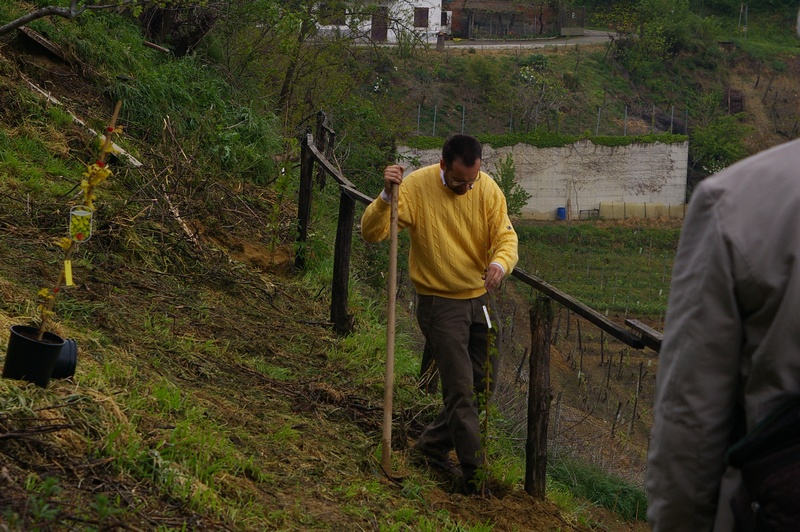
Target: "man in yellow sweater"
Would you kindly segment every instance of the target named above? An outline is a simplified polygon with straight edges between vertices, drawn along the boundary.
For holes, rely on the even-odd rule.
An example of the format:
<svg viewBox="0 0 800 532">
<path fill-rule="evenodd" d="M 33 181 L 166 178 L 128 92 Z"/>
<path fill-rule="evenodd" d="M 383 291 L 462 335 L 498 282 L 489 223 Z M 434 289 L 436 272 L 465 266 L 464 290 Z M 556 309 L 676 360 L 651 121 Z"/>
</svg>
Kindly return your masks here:
<svg viewBox="0 0 800 532">
<path fill-rule="evenodd" d="M 488 316 L 495 331 L 499 325 L 489 301 L 489 295 L 513 269 L 518 259 L 518 240 L 507 213 L 506 199 L 495 181 L 481 170 L 482 145 L 475 137 L 461 134 L 449 137 L 443 147 L 440 163 L 419 169 L 403 178 L 404 166 L 390 165 L 384 170 L 384 189 L 380 197 L 367 207 L 361 220 L 363 237 L 372 243 L 389 237 L 392 185 L 398 184 L 398 223 L 400 229 L 409 228 L 411 239 L 409 258 L 410 278 L 418 294 L 417 320 L 441 375 L 444 406 L 438 416 L 424 431 L 415 445 L 415 450 L 428 458 L 428 464 L 446 467 L 450 450 L 455 448 L 463 475 L 463 492 L 467 494 L 481 493 L 481 485 L 476 473 L 484 458 L 479 429 L 477 394 L 485 393 L 486 361 L 490 354 Z M 492 349 L 490 385 L 492 391 L 499 363 L 498 350 Z M 496 333 L 494 346 L 499 347 L 500 339 Z"/>
</svg>

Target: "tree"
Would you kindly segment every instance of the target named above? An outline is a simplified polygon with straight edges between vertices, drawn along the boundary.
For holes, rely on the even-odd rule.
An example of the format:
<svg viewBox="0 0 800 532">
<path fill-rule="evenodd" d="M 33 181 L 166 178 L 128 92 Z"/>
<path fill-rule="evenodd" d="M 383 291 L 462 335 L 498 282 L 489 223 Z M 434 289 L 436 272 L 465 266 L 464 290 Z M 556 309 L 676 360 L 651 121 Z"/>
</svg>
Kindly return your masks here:
<svg viewBox="0 0 800 532">
<path fill-rule="evenodd" d="M 354 89 L 347 81 L 348 65 L 353 62 L 353 44 L 360 36 L 358 22 L 350 15 L 341 32 L 324 35 L 320 30 L 320 20 L 332 17 L 331 12 L 339 12 L 331 2 L 323 4 L 310 0 L 238 0 L 229 3 L 228 9 L 211 36 L 210 48 L 220 50 L 223 64 L 232 83 L 240 86 L 249 85 L 260 93 L 263 102 L 284 120 L 285 136 L 292 137 L 299 124 L 323 107 L 325 97 L 337 99 Z"/>
<path fill-rule="evenodd" d="M 532 197 L 516 180 L 516 170 L 512 155 L 508 154 L 505 158 L 499 160 L 495 172 L 495 181 L 503 192 L 506 198 L 507 208 L 508 214 L 512 216 L 518 216 L 522 214 L 522 210 L 527 204 L 528 200 Z"/>
<path fill-rule="evenodd" d="M 71 0 L 68 7 L 53 5 L 37 9 L 10 22 L 0 27 L 0 36 L 4 35 L 38 19 L 54 16 L 73 20 L 87 11 L 96 11 L 120 8 L 132 9 L 136 15 L 146 6 L 162 6 L 180 4 L 201 4 L 202 0 L 191 1 L 187 0 L 175 1 L 139 0 Z"/>
<path fill-rule="evenodd" d="M 378 98 L 390 83 L 396 69 L 392 68 L 392 56 L 413 60 L 411 53 L 420 40 L 411 27 L 413 13 L 408 2 L 398 2 L 386 21 L 401 42 L 397 47 L 387 48 L 371 45 L 369 21 L 379 13 L 376 5 L 363 4 L 358 0 L 346 3 L 335 0 L 235 0 L 229 2 L 227 11 L 220 19 L 208 41 L 211 51 L 218 50 L 232 84 L 240 85 L 256 85 L 263 101 L 283 120 L 285 137 L 295 136 L 301 126 L 322 109 L 338 119 L 333 111 L 351 98 Z M 358 93 L 359 88 L 363 89 L 371 80 L 375 85 L 375 91 Z"/>
<path fill-rule="evenodd" d="M 556 78 L 552 72 L 540 70 L 532 66 L 525 66 L 520 69 L 518 76 L 517 102 L 522 108 L 521 122 L 525 123 L 525 130 L 535 129 L 539 127 L 541 118 L 547 119 L 550 112 L 559 110 L 568 95 L 568 91 L 561 80 Z"/>
<path fill-rule="evenodd" d="M 689 0 L 641 0 L 638 7 L 639 19 L 643 29 L 640 34 L 645 48 L 654 45 L 647 43 L 647 33 L 644 28 L 648 26 L 658 25 L 658 31 L 650 34 L 658 35 L 657 40 L 664 40 L 656 45 L 660 50 L 662 46 L 666 57 L 661 56 L 657 59 L 664 59 L 670 56 L 674 56 L 681 51 L 688 48 L 697 23 L 697 17 L 690 12 Z"/>
<path fill-rule="evenodd" d="M 693 168 L 703 174 L 708 175 L 718 172 L 746 156 L 747 151 L 744 145 L 744 138 L 753 128 L 742 122 L 742 114 L 719 116 L 711 120 L 707 125 L 699 126 L 694 129 L 690 146 L 690 154 Z"/>
<path fill-rule="evenodd" d="M 682 52 L 695 51 L 712 28 L 709 22 L 691 12 L 689 0 L 640 0 L 634 4 L 615 3 L 608 9 L 595 17 L 598 23 L 606 25 L 617 33 L 609 47 L 612 57 L 628 70 L 637 81 L 642 82 L 652 80 L 657 73 L 663 70 L 664 64 L 674 59 Z"/>
</svg>

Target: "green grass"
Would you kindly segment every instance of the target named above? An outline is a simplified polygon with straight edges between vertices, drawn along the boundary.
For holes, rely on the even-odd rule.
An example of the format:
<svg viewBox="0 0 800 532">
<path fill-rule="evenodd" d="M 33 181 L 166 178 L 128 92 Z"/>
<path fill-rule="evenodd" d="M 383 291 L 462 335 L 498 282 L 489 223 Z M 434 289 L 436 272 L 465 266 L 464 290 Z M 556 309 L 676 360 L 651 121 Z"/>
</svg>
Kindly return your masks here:
<svg viewBox="0 0 800 532">
<path fill-rule="evenodd" d="M 627 225 L 605 227 L 589 222 L 553 224 L 540 224 L 529 222 L 519 222 L 514 224 L 519 236 L 520 268 L 541 278 L 600 312 L 661 318 L 665 312 L 674 257 L 680 232 L 679 228 L 653 228 L 644 224 L 640 227 Z"/>
<path fill-rule="evenodd" d="M 549 461 L 548 473 L 551 484 L 548 489 L 553 494 L 553 498 L 568 507 L 573 506 L 577 512 L 579 509 L 571 495 L 606 508 L 618 514 L 627 520 L 643 520 L 646 514 L 647 503 L 644 491 L 591 465 L 585 464 L 566 457 L 554 457 Z"/>
<path fill-rule="evenodd" d="M 553 481 L 552 475 L 547 477 L 547 498 L 557 506 L 565 513 L 572 516 L 581 523 L 590 526 L 588 514 L 593 504 L 585 499 L 576 497 L 573 488 L 562 483 Z"/>
<path fill-rule="evenodd" d="M 357 386 L 369 388 L 378 393 L 384 386 L 386 356 L 387 352 L 385 315 L 376 313 L 369 322 L 361 321 L 353 333 L 345 337 L 330 353 L 330 360 L 342 366 L 344 372 L 352 375 Z M 419 366 L 420 353 L 413 349 L 411 337 L 402 333 L 395 336 L 394 356 L 395 361 L 394 372 L 395 381 L 402 385 L 397 391 L 397 401 L 413 403 L 418 399 L 415 384 Z"/>
<path fill-rule="evenodd" d="M 31 193 L 52 197 L 65 194 L 80 181 L 80 175 L 86 169 L 81 166 L 64 159 L 62 155 L 68 151 L 63 133 L 64 125 L 58 127 L 45 125 L 43 121 L 32 118 L 14 130 L 0 130 L 0 175 L 4 176 L 3 183 L 5 188 L 22 184 L 28 187 Z M 38 111 L 40 107 L 34 104 L 26 108 L 31 111 Z M 68 182 L 54 182 L 54 178 L 68 178 Z"/>
</svg>

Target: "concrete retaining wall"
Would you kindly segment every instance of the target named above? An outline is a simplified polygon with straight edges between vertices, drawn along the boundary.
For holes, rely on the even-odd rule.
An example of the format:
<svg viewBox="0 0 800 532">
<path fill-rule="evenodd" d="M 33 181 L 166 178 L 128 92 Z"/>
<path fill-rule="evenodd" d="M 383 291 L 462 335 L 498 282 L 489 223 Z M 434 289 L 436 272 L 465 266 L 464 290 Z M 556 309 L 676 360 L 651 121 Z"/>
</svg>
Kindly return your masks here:
<svg viewBox="0 0 800 532">
<path fill-rule="evenodd" d="M 485 144 L 482 169 L 493 175 L 498 162 L 510 154 L 514 161 L 517 181 L 532 197 L 522 210 L 523 218 L 554 220 L 558 209 L 564 207 L 570 219 L 584 219 L 589 217 L 614 218 L 626 218 L 683 217 L 688 159 L 688 142 L 670 144 L 652 143 L 607 147 L 584 140 L 561 148 L 539 148 L 525 144 L 495 149 Z M 417 150 L 400 146 L 400 153 L 404 158 L 409 170 L 439 161 L 441 150 Z"/>
</svg>

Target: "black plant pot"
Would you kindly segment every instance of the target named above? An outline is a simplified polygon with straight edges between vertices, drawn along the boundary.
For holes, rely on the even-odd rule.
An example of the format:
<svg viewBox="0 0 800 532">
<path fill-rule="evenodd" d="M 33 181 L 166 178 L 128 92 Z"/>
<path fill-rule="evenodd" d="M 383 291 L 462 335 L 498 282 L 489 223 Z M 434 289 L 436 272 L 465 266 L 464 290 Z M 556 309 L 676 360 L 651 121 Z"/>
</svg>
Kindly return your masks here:
<svg viewBox="0 0 800 532">
<path fill-rule="evenodd" d="M 77 345 L 75 339 L 66 339 L 63 346 L 60 351 L 53 370 L 51 376 L 52 379 L 58 379 L 67 378 L 73 376 L 75 372 L 77 360 Z"/>
<path fill-rule="evenodd" d="M 2 376 L 6 378 L 24 380 L 34 383 L 43 388 L 47 386 L 60 353 L 65 342 L 62 338 L 52 333 L 45 332 L 42 340 L 37 340 L 38 328 L 20 325 L 11 326 L 11 331 Z"/>
</svg>

